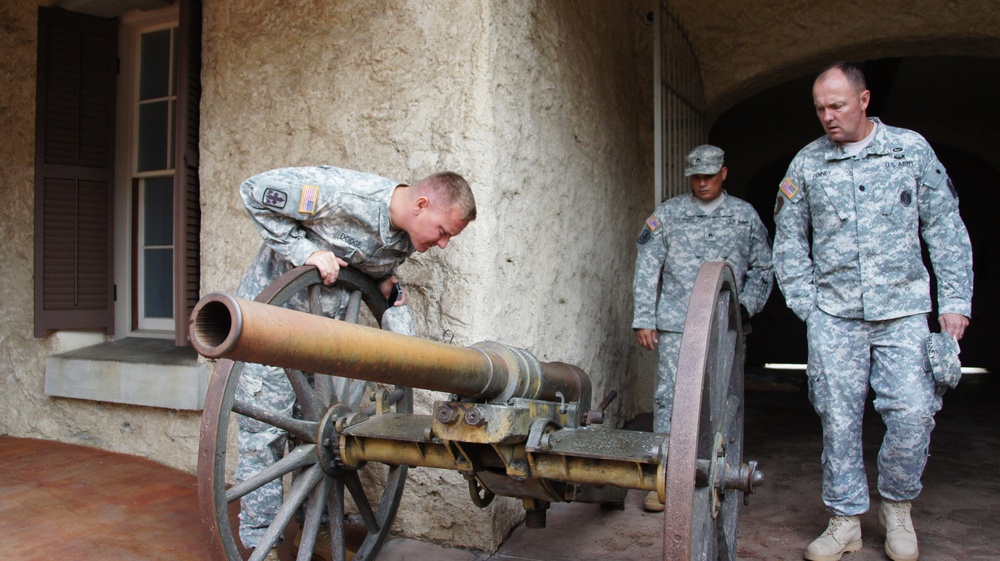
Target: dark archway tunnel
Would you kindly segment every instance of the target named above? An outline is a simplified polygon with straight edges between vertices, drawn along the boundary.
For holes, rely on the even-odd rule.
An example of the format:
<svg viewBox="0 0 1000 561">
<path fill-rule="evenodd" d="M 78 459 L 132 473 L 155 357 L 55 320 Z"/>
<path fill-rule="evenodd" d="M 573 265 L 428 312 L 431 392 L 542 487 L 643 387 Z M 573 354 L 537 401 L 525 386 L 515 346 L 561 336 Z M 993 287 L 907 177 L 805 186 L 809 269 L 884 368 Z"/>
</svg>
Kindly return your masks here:
<svg viewBox="0 0 1000 561">
<path fill-rule="evenodd" d="M 924 135 L 933 146 L 959 192 L 961 213 L 971 235 L 975 273 L 972 322 L 962 343 L 962 365 L 994 368 L 1000 360 L 992 345 L 992 324 L 1000 318 L 1000 303 L 992 290 L 1000 271 L 992 252 L 1000 240 L 1000 231 L 994 226 L 992 214 L 1000 207 L 1000 108 L 994 100 L 1000 88 L 1000 60 L 964 57 L 910 57 L 868 61 L 863 64 L 872 100 L 868 113 L 890 125 L 910 128 Z M 791 159 L 799 149 L 823 133 L 812 106 L 811 91 L 814 74 L 791 78 L 782 84 L 749 97 L 722 114 L 710 131 L 710 142 L 726 149 L 729 170 L 728 191 L 751 202 L 774 236 L 773 210 L 778 186 Z M 805 327 L 787 308 L 777 286 L 763 312 L 753 320 L 753 331 L 748 342 L 748 365 L 806 362 Z M 937 330 L 936 315 L 932 315 L 932 330 Z"/>
</svg>

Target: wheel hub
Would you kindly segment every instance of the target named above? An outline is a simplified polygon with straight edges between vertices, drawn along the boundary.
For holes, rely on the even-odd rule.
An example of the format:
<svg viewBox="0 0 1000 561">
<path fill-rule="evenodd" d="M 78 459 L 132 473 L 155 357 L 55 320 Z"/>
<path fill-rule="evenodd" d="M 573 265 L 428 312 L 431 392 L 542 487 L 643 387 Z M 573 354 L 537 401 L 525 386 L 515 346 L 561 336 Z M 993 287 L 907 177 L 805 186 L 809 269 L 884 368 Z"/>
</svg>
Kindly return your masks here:
<svg viewBox="0 0 1000 561">
<path fill-rule="evenodd" d="M 319 424 L 316 441 L 316 449 L 318 464 L 324 472 L 331 476 L 337 476 L 343 473 L 346 468 L 342 461 L 340 454 L 340 435 L 337 429 L 337 424 L 342 419 L 346 419 L 352 412 L 350 408 L 345 405 L 338 403 L 328 409 Z"/>
</svg>

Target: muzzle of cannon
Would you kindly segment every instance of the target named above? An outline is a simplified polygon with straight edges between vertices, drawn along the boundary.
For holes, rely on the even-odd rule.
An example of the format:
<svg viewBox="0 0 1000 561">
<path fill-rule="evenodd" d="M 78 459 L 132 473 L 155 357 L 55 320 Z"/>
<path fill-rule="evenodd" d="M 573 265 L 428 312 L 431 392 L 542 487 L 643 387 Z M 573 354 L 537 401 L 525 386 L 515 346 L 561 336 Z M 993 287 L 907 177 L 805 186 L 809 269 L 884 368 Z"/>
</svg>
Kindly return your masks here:
<svg viewBox="0 0 1000 561">
<path fill-rule="evenodd" d="M 739 504 L 764 480 L 754 462 L 742 462 L 743 403 L 742 398 L 743 341 L 736 288 L 728 266 L 708 263 L 698 276 L 682 340 L 671 435 L 602 427 L 603 415 L 615 392 L 592 410 L 591 380 L 580 368 L 560 362 L 542 363 L 525 350 L 490 341 L 464 347 L 396 334 L 357 324 L 362 302 L 379 322 L 386 304 L 370 279 L 344 268 L 336 288 L 350 292 L 350 305 L 343 321 L 314 314 L 323 286 L 313 267 L 303 267 L 283 276 L 253 302 L 216 292 L 203 298 L 192 312 L 190 334 L 193 346 L 202 356 L 218 360 L 203 415 L 199 461 L 199 494 L 203 517 L 217 561 L 237 561 L 247 555 L 235 534 L 229 509 L 247 494 L 279 479 L 286 482 L 282 505 L 249 560 L 263 559 L 297 520 L 302 530 L 297 559 L 310 560 L 321 525 L 328 524 L 332 560 L 345 560 L 350 550 L 358 561 L 375 559 L 391 527 L 410 466 L 459 471 L 468 482 L 472 502 L 484 508 L 498 495 L 521 499 L 529 527 L 543 528 L 550 503 L 571 501 L 621 505 L 628 490 L 655 491 L 666 504 L 664 520 L 664 559 L 734 559 Z M 229 422 L 233 411 L 288 433 L 287 454 L 273 466 L 230 487 L 226 481 L 233 463 Z M 262 364 L 283 369 L 298 402 L 293 414 L 281 414 L 236 397 L 244 363 Z M 449 399 L 436 401 L 431 415 L 413 414 L 410 387 L 450 393 Z M 306 303 L 304 312 L 282 307 L 293 298 Z"/>
</svg>

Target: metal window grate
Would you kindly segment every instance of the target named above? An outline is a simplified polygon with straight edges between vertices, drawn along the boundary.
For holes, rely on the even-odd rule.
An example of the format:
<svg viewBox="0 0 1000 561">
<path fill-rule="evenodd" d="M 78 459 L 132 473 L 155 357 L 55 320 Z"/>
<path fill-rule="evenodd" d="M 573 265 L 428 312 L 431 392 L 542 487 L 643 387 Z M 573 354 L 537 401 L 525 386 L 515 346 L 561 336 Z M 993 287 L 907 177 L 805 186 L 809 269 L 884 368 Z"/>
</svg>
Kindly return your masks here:
<svg viewBox="0 0 1000 561">
<path fill-rule="evenodd" d="M 662 0 L 656 0 L 658 5 L 657 20 L 654 25 L 654 58 L 655 200 L 655 204 L 686 191 L 689 187 L 683 174 L 685 154 L 695 147 L 707 141 L 707 128 L 704 92 L 698 61 L 686 32 L 678 19 Z"/>
</svg>

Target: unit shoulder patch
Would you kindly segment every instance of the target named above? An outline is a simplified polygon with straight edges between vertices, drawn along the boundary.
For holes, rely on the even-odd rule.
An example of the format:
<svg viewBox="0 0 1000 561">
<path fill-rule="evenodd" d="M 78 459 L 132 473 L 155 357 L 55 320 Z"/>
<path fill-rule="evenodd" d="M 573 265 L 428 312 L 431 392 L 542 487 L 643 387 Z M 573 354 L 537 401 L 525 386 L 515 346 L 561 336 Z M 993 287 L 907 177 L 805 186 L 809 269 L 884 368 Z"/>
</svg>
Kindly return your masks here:
<svg viewBox="0 0 1000 561">
<path fill-rule="evenodd" d="M 285 192 L 271 188 L 266 188 L 262 197 L 262 202 L 266 205 L 278 208 L 284 208 L 287 202 L 287 195 Z"/>
</svg>

